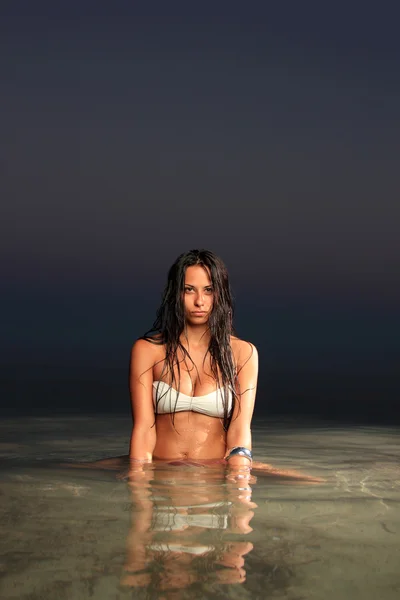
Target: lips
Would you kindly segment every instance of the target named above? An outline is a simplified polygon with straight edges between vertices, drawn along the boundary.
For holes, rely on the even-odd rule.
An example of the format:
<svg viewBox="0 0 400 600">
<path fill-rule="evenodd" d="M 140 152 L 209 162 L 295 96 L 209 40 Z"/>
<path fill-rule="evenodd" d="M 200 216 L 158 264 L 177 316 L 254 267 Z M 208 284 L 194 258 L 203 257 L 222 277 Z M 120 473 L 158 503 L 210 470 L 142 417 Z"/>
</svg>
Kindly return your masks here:
<svg viewBox="0 0 400 600">
<path fill-rule="evenodd" d="M 205 311 L 193 311 L 191 314 L 194 316 L 203 316 L 207 314 Z"/>
</svg>

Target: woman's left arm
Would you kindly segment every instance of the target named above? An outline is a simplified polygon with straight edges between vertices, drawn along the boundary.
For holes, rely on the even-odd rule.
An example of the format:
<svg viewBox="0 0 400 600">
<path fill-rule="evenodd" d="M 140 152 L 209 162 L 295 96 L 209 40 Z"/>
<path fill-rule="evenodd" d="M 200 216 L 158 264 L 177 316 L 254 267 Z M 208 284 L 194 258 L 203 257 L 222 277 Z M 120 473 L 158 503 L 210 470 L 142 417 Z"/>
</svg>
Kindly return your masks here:
<svg viewBox="0 0 400 600">
<path fill-rule="evenodd" d="M 238 367 L 237 387 L 238 399 L 235 404 L 234 410 L 227 434 L 226 449 L 227 455 L 234 447 L 242 447 L 251 451 L 252 445 L 251 428 L 251 424 L 254 408 L 257 387 L 258 371 L 258 352 L 254 345 L 241 340 L 237 340 L 236 355 L 236 359 Z M 243 466 L 247 467 L 251 466 L 251 462 L 247 457 L 234 454 L 228 461 L 229 466 L 234 468 Z"/>
</svg>

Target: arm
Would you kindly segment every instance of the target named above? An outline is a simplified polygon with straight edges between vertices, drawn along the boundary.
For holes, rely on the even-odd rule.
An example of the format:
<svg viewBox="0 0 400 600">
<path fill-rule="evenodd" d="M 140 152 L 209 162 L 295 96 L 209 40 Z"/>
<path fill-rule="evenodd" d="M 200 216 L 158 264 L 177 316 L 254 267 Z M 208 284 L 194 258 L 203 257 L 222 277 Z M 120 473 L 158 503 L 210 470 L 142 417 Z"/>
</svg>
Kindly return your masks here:
<svg viewBox="0 0 400 600">
<path fill-rule="evenodd" d="M 236 446 L 241 446 L 251 450 L 252 445 L 251 430 L 251 422 L 253 414 L 256 394 L 258 374 L 258 356 L 257 349 L 253 345 L 246 342 L 240 341 L 238 345 L 237 353 L 238 375 L 238 386 L 239 400 L 236 404 L 230 425 L 227 434 L 227 451 Z M 229 467 L 250 467 L 250 462 L 247 458 L 239 456 L 233 456 L 229 460 Z"/>
<path fill-rule="evenodd" d="M 227 435 L 226 451 L 236 446 L 244 447 L 251 450 L 251 423 L 254 407 L 258 375 L 258 356 L 256 348 L 247 342 L 240 341 L 239 349 L 237 353 L 238 375 L 240 407 L 236 406 Z M 302 474 L 293 470 L 289 471 L 275 468 L 268 464 L 257 462 L 250 463 L 247 458 L 235 455 L 228 460 L 229 472 L 228 477 L 234 481 L 238 478 L 242 480 L 247 479 L 249 483 L 255 480 L 254 472 L 264 474 L 280 476 L 290 481 L 297 481 L 307 483 L 322 483 L 323 479 Z M 251 496 L 251 489 L 248 485 L 249 499 L 241 494 L 247 490 L 240 490 L 239 498 L 244 504 L 248 503 Z M 253 475 L 249 475 L 252 467 Z"/>
<path fill-rule="evenodd" d="M 130 388 L 133 423 L 130 445 L 129 457 L 133 461 L 151 462 L 156 441 L 155 418 L 152 396 L 153 373 L 154 357 L 154 349 L 151 343 L 140 339 L 135 342 L 132 349 L 130 367 Z"/>
</svg>

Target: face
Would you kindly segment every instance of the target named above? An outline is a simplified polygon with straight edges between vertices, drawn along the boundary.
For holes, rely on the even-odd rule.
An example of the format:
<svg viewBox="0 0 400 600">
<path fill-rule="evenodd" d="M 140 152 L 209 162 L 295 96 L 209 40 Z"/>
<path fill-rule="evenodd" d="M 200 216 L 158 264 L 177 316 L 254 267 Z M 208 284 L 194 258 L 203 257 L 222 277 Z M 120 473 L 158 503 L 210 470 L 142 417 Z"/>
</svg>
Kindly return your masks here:
<svg viewBox="0 0 400 600">
<path fill-rule="evenodd" d="M 198 325 L 207 323 L 210 314 L 212 310 L 214 294 L 210 277 L 208 271 L 202 266 L 197 265 L 186 268 L 185 276 L 184 299 L 185 314 L 186 320 L 189 324 Z"/>
</svg>

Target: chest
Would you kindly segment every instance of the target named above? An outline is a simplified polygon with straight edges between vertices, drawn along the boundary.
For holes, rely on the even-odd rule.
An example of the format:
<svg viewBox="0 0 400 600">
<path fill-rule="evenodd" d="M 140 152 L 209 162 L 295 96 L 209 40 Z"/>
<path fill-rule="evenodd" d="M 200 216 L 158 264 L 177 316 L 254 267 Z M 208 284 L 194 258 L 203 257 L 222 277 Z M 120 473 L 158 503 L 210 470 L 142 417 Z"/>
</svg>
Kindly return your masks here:
<svg viewBox="0 0 400 600">
<path fill-rule="evenodd" d="M 189 396 L 203 396 L 212 392 L 219 388 L 222 382 L 217 380 L 220 376 L 217 366 L 213 366 L 210 354 L 206 349 L 195 349 L 190 349 L 190 354 L 186 354 L 181 350 L 178 351 L 175 361 L 172 365 L 166 359 L 165 350 L 160 355 L 159 361 L 153 366 L 153 381 L 162 381 L 177 388 L 179 382 L 180 392 Z"/>
</svg>

